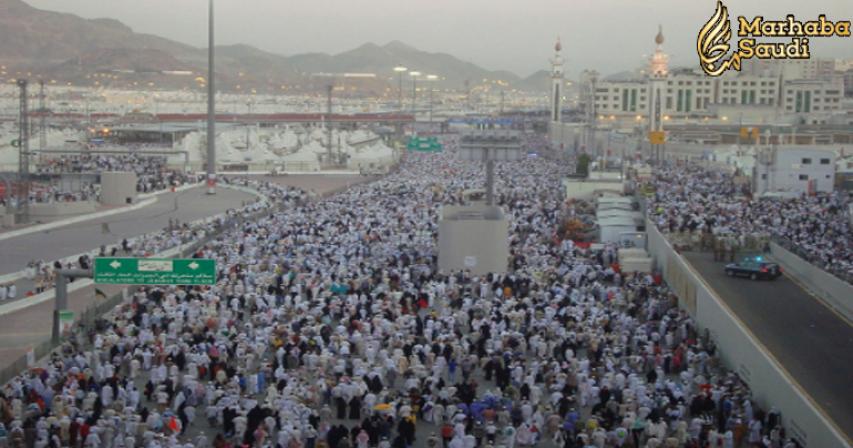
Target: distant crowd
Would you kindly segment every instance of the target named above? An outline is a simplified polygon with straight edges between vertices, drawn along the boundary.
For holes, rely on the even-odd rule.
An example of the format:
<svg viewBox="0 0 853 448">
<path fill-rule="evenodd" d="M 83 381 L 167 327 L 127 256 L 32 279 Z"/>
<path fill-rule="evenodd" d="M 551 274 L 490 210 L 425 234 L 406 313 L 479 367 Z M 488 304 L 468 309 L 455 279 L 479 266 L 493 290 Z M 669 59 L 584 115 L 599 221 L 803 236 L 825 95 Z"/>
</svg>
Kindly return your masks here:
<svg viewBox="0 0 853 448">
<path fill-rule="evenodd" d="M 170 169 L 166 165 L 167 157 L 158 155 L 147 155 L 142 153 L 114 155 L 92 154 L 65 155 L 47 160 L 38 165 L 38 173 L 100 173 L 106 171 L 125 171 L 134 172 L 137 176 L 137 192 L 148 192 L 160 190 L 187 183 L 199 181 L 200 176 L 193 175 Z"/>
<path fill-rule="evenodd" d="M 568 207 L 559 184 L 572 167 L 542 158 L 497 163 L 497 197 L 509 221 L 510 257 L 507 272 L 475 275 L 468 271 L 440 272 L 437 267 L 436 242 L 441 205 L 458 202 L 462 192 L 484 184 L 482 164 L 461 162 L 445 154 L 409 154 L 398 171 L 374 183 L 354 187 L 325 199 L 309 201 L 304 193 L 260 183 L 283 207 L 247 221 L 206 243 L 194 256 L 217 260 L 217 281 L 213 287 L 142 287 L 86 337 L 73 338 L 43 366 L 23 372 L 0 391 L 0 443 L 15 447 L 216 447 L 336 448 L 617 447 L 797 447 L 786 434 L 777 410 L 760 408 L 736 373 L 721 368 L 717 346 L 677 304 L 676 297 L 656 274 L 620 272 L 616 246 L 593 251 L 553 237 Z M 194 230 L 184 228 L 122 250 L 134 254 L 154 251 Z M 245 208 L 234 215 L 249 216 Z"/>
</svg>

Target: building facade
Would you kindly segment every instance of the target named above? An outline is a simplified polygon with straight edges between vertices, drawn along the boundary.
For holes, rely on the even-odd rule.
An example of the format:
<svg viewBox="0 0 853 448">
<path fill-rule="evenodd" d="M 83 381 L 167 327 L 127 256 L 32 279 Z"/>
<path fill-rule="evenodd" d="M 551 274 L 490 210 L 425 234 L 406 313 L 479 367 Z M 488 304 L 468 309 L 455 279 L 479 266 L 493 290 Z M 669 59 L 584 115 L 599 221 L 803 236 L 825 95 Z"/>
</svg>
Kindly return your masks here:
<svg viewBox="0 0 853 448">
<path fill-rule="evenodd" d="M 783 149 L 765 148 L 758 155 L 754 168 L 753 183 L 754 191 L 758 194 L 772 193 L 787 196 L 795 196 L 820 192 L 830 192 L 834 189 L 835 183 L 836 155 L 834 151 L 822 149 Z"/>
<path fill-rule="evenodd" d="M 833 114 L 841 110 L 846 88 L 850 91 L 844 72 L 837 72 L 835 60 L 777 61 L 744 64 L 752 68 L 738 72 L 731 71 L 720 77 L 708 77 L 699 69 L 667 69 L 667 57 L 661 50 L 663 35 L 659 32 L 656 38 L 657 48 L 650 62 L 649 70 L 602 78 L 594 86 L 594 107 L 599 119 L 634 118 L 639 121 L 649 119 L 649 129 L 655 129 L 657 124 L 651 110 L 658 110 L 664 120 L 672 118 L 699 118 L 715 116 L 715 106 L 727 105 L 767 107 L 775 108 L 779 115 L 796 115 L 801 117 L 803 122 L 810 122 L 813 115 Z M 660 94 L 660 105 L 653 104 L 656 96 Z"/>
</svg>

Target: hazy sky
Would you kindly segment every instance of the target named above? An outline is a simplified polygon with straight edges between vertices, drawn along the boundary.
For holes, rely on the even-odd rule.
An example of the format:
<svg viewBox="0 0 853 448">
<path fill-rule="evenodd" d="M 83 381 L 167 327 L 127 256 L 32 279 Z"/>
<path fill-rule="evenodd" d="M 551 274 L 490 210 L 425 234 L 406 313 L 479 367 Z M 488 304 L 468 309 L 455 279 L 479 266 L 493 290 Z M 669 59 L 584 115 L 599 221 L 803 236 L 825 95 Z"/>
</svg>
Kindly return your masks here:
<svg viewBox="0 0 853 448">
<path fill-rule="evenodd" d="M 665 48 L 675 65 L 696 65 L 696 33 L 715 10 L 716 0 L 217 0 L 217 44 L 247 43 L 265 50 L 287 55 L 306 52 L 338 53 L 368 42 L 383 44 L 396 39 L 426 51 L 445 52 L 491 69 L 508 69 L 524 77 L 539 69 L 547 68 L 556 36 L 562 37 L 567 73 L 573 75 L 585 68 L 594 68 L 605 74 L 636 67 L 654 48 L 653 40 L 659 23 L 663 25 L 666 38 Z M 197 46 L 206 46 L 206 0 L 25 0 L 38 8 L 74 13 L 87 18 L 106 17 L 118 19 L 139 32 L 152 33 Z M 823 12 L 832 20 L 853 20 L 853 0 L 726 0 L 731 15 L 763 15 L 769 20 L 793 13 L 801 20 L 813 19 Z M 853 58 L 853 38 L 812 38 L 812 51 L 816 56 Z"/>
</svg>

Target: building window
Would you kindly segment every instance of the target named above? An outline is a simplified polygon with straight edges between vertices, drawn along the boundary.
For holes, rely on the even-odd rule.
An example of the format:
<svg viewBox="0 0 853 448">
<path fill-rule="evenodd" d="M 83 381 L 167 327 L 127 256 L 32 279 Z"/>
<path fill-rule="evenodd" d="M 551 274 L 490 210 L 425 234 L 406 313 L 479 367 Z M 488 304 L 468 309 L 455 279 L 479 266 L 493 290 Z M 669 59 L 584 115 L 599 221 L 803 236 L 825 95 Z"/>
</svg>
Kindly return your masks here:
<svg viewBox="0 0 853 448">
<path fill-rule="evenodd" d="M 823 165 L 829 165 L 830 163 L 830 159 L 828 158 L 821 158 L 820 160 L 820 164 Z"/>
<path fill-rule="evenodd" d="M 761 175 L 761 179 L 764 180 L 768 179 L 767 178 L 767 174 L 766 173 L 762 173 Z"/>
<path fill-rule="evenodd" d="M 804 174 L 800 174 L 799 176 L 799 180 L 803 181 L 807 181 L 808 179 L 808 175 Z"/>
<path fill-rule="evenodd" d="M 811 164 L 812 160 L 811 158 L 802 158 L 801 162 L 805 165 Z"/>
</svg>

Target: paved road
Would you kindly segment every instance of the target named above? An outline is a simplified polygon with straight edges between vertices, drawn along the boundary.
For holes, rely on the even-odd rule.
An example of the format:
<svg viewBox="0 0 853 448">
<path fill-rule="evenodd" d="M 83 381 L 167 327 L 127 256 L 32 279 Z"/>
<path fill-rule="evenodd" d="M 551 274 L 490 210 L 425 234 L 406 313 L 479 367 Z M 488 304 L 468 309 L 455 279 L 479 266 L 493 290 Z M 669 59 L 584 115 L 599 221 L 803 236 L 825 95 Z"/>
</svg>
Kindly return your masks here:
<svg viewBox="0 0 853 448">
<path fill-rule="evenodd" d="M 206 196 L 202 187 L 185 191 L 183 195 L 170 193 L 159 196 L 158 202 L 141 210 L 76 224 L 46 233 L 33 234 L 0 242 L 0 273 L 20 270 L 24 262 L 41 254 L 44 259 L 54 259 L 96 248 L 101 244 L 115 243 L 125 236 L 133 236 L 166 227 L 170 217 L 188 221 L 202 218 L 240 205 L 242 201 L 252 200 L 255 196 L 225 188 L 219 188 L 215 197 Z M 7 366 L 22 356 L 32 347 L 50 338 L 53 302 L 50 301 L 0 316 L 0 369 Z M 374 179 L 369 177 L 341 175 L 291 175 L 287 176 L 264 177 L 265 180 L 315 191 L 319 195 Z M 90 286 L 69 293 L 69 309 L 79 313 L 95 302 L 94 287 Z M 102 284 L 99 288 L 109 296 L 120 291 L 121 287 Z M 110 222 L 110 235 L 101 235 L 100 222 Z M 174 213 L 174 199 L 178 195 L 179 211 Z M 14 251 L 15 255 L 6 256 L 7 250 Z"/>
<path fill-rule="evenodd" d="M 198 187 L 176 193 L 167 193 L 157 196 L 157 202 L 141 209 L 125 213 L 72 224 L 64 227 L 43 232 L 32 233 L 15 238 L 0 241 L 0 275 L 15 272 L 23 269 L 29 260 L 41 259 L 50 261 L 97 248 L 104 244 L 109 245 L 119 243 L 122 239 L 137 236 L 167 227 L 169 220 L 177 218 L 180 222 L 189 222 L 217 214 L 231 208 L 239 208 L 242 203 L 254 201 L 255 195 L 226 188 L 219 188 L 216 195 L 206 196 L 204 187 Z M 108 223 L 110 232 L 102 234 L 102 223 Z"/>
<path fill-rule="evenodd" d="M 714 262 L 711 253 L 684 253 L 686 257 L 709 284 L 794 378 L 829 415 L 849 438 L 853 433 L 853 355 L 853 326 L 830 310 L 784 275 L 774 281 L 753 281 L 743 278 L 730 278 L 725 275 L 721 263 Z"/>
<path fill-rule="evenodd" d="M 4 368 L 23 356 L 32 348 L 50 339 L 51 335 L 54 302 L 52 300 L 40 304 L 28 307 L 6 315 L 0 316 L 0 368 Z M 68 294 L 68 309 L 74 311 L 78 316 L 97 300 L 104 300 L 95 297 L 94 285 L 90 285 Z M 123 287 L 114 285 L 98 285 L 99 289 L 109 296 L 120 292 Z"/>
</svg>

